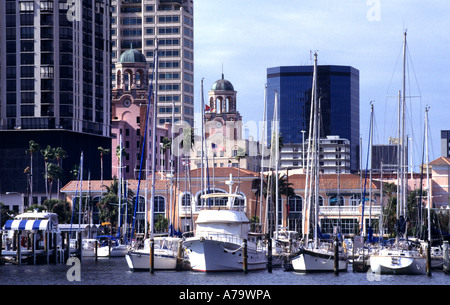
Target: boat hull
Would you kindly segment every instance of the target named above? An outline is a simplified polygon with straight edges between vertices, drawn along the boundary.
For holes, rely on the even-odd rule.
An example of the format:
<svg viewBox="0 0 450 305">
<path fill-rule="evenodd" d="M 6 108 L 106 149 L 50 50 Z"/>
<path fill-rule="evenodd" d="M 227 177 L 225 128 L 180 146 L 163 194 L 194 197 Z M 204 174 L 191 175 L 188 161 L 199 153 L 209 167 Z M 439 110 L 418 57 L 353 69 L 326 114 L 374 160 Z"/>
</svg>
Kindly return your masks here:
<svg viewBox="0 0 450 305">
<path fill-rule="evenodd" d="M 204 239 L 202 238 L 191 238 L 184 242 L 184 245 L 187 251 L 191 268 L 195 271 L 205 272 L 228 271 L 243 271 L 243 248 L 238 244 L 221 241 Z M 258 270 L 266 268 L 267 261 L 265 253 L 249 247 L 247 250 L 247 266 L 248 270 Z"/>
<path fill-rule="evenodd" d="M 161 249 L 155 249 L 154 256 L 154 270 L 175 270 L 177 266 L 177 255 L 171 251 L 159 250 Z M 150 253 L 142 251 L 129 251 L 125 256 L 128 266 L 132 270 L 138 271 L 139 270 L 150 270 Z"/>
<path fill-rule="evenodd" d="M 121 245 L 117 246 L 112 246 L 110 251 L 108 246 L 103 246 L 98 248 L 97 251 L 97 256 L 100 257 L 110 257 L 108 256 L 115 257 L 124 257 L 128 250 L 128 247 L 125 245 Z"/>
<path fill-rule="evenodd" d="M 421 257 L 415 257 L 403 255 L 374 255 L 370 257 L 370 267 L 372 272 L 378 274 L 410 275 L 422 275 L 426 273 L 426 259 Z"/>
<path fill-rule="evenodd" d="M 300 253 L 291 260 L 293 270 L 297 272 L 334 272 L 334 254 L 330 253 L 316 252 L 312 250 L 304 250 L 300 250 Z M 338 263 L 338 271 L 347 271 L 348 265 L 347 260 L 343 258 L 339 258 Z"/>
</svg>

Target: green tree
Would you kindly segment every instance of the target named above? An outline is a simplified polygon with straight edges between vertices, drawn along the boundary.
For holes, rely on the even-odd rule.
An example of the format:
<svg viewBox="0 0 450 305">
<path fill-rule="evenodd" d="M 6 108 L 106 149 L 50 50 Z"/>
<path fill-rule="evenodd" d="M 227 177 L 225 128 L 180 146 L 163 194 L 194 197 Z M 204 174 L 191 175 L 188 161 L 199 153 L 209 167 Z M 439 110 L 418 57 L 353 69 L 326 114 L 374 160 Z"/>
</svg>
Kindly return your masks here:
<svg viewBox="0 0 450 305">
<path fill-rule="evenodd" d="M 14 214 L 15 212 L 8 209 L 7 206 L 4 205 L 4 203 L 0 202 L 0 215 L 1 227 L 3 227 L 6 221 L 9 220 L 13 219 Z"/>
<path fill-rule="evenodd" d="M 45 178 L 48 182 L 50 191 L 49 192 L 49 199 L 52 199 L 52 186 L 54 181 L 57 180 L 59 181 L 63 176 L 63 171 L 61 167 L 55 164 L 50 162 L 51 163 L 47 163 L 47 169 L 45 174 Z M 59 188 L 58 190 L 58 195 L 59 193 Z M 50 211 L 50 206 L 49 209 Z"/>
<path fill-rule="evenodd" d="M 71 219 L 71 208 L 70 204 L 66 201 L 60 200 L 56 200 L 52 205 L 52 212 L 57 214 L 58 216 L 58 222 L 62 224 L 65 223 L 70 223 Z"/>
<path fill-rule="evenodd" d="M 159 233 L 166 232 L 168 229 L 168 220 L 162 215 L 158 215 L 155 220 L 155 226 L 154 224 L 155 229 L 155 233 Z"/>
<path fill-rule="evenodd" d="M 119 198 L 118 193 L 120 185 L 116 177 L 114 179 L 109 186 L 105 186 L 106 190 L 101 199 L 97 204 L 97 208 L 99 209 L 100 220 L 103 222 L 107 222 L 111 223 L 112 227 L 116 227 L 118 223 L 118 210 Z M 129 202 L 133 202 L 132 197 L 133 199 L 134 194 L 132 190 L 127 189 L 127 198 L 123 197 L 121 201 L 122 203 Z M 129 214 L 132 210 L 131 205 L 127 205 Z"/>
<path fill-rule="evenodd" d="M 32 140 L 29 141 L 29 146 L 25 153 L 28 154 L 30 154 L 30 195 L 31 201 L 32 203 L 33 193 L 33 157 L 34 153 L 40 150 L 40 145 L 36 142 Z"/>
<path fill-rule="evenodd" d="M 49 161 L 55 159 L 55 149 L 53 148 L 49 145 L 48 144 L 46 148 L 41 150 L 41 154 L 43 155 L 44 159 L 45 172 L 44 177 L 48 177 L 48 172 L 47 174 L 48 169 L 48 165 Z M 48 182 L 46 178 L 45 180 L 46 196 L 48 199 L 49 197 Z"/>
<path fill-rule="evenodd" d="M 100 153 L 101 169 L 101 184 L 103 187 L 103 158 L 104 156 L 109 154 L 110 153 L 110 149 L 106 149 L 100 146 L 98 149 Z"/>
<path fill-rule="evenodd" d="M 240 181 L 240 160 L 246 157 L 247 156 L 246 151 L 243 147 L 239 147 L 237 150 L 237 152 L 235 158 L 238 162 L 238 181 Z M 240 189 L 240 185 L 238 185 L 238 189 Z"/>
<path fill-rule="evenodd" d="M 64 178 L 64 174 L 62 164 L 62 159 L 66 158 L 68 157 L 67 152 L 60 147 L 56 147 L 54 151 L 55 156 L 57 163 L 57 167 L 58 165 L 61 169 L 61 174 L 57 179 L 57 196 L 59 200 L 60 194 L 60 180 Z"/>
<path fill-rule="evenodd" d="M 172 141 L 171 139 L 167 137 L 163 137 L 161 143 L 161 149 L 162 153 L 164 156 L 164 161 L 165 159 L 165 155 L 166 151 L 171 149 Z M 167 165 L 166 161 L 164 164 L 165 168 Z"/>
</svg>

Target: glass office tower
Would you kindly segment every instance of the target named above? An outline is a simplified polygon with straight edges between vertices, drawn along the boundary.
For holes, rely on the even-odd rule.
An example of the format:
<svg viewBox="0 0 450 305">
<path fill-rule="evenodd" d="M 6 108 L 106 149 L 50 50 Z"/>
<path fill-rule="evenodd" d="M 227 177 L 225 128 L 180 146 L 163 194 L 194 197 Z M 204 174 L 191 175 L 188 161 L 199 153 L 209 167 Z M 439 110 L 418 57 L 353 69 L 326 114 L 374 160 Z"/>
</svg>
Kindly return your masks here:
<svg viewBox="0 0 450 305">
<path fill-rule="evenodd" d="M 351 66 L 318 65 L 318 94 L 320 98 L 321 112 L 321 138 L 334 135 L 350 140 L 351 152 L 351 170 L 356 172 L 359 168 L 359 139 L 360 135 L 359 120 L 359 71 Z M 280 130 L 284 144 L 299 144 L 308 139 L 310 115 L 313 66 L 282 66 L 267 68 L 267 118 L 270 123 L 273 118 L 275 97 L 275 91 L 278 92 Z M 267 135 L 269 143 L 271 138 L 271 127 L 269 123 Z"/>
</svg>

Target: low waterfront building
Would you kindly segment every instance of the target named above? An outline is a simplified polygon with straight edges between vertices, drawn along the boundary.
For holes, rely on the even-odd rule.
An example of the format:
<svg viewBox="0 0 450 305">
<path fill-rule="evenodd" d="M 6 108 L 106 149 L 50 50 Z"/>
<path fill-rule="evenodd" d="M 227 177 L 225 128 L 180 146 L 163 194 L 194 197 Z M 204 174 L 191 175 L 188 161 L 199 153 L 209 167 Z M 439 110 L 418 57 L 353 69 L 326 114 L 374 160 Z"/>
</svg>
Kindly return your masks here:
<svg viewBox="0 0 450 305">
<path fill-rule="evenodd" d="M 265 200 L 260 200 L 260 173 L 236 167 L 209 168 L 209 176 L 202 176 L 202 169 L 196 169 L 180 173 L 172 178 L 161 173 L 157 173 L 155 182 L 154 217 L 162 215 L 179 230 L 186 232 L 194 228 L 195 221 L 200 210 L 206 208 L 220 209 L 226 205 L 226 199 L 221 198 L 207 202 L 200 198 L 202 188 L 208 192 L 236 193 L 242 195 L 242 199 L 238 199 L 233 203 L 233 207 L 244 211 L 249 219 L 254 222 L 254 227 L 265 232 L 273 232 L 276 218 L 278 222 L 278 227 L 288 227 L 301 233 L 301 224 L 305 191 L 305 174 L 294 174 L 285 178 L 293 187 L 296 196 L 288 198 L 281 192 L 277 218 L 274 203 Z M 323 233 L 332 234 L 336 226 L 340 225 L 342 234 L 351 235 L 359 233 L 362 211 L 360 199 L 363 195 L 364 181 L 360 176 L 351 174 L 321 175 L 320 184 L 320 199 L 319 218 Z M 150 212 L 150 178 L 146 181 L 141 181 L 139 195 L 140 199 L 136 211 L 136 232 L 143 233 L 145 228 L 145 214 Z M 364 230 L 368 225 L 370 216 L 374 225 L 381 214 L 380 195 L 379 183 L 373 182 L 370 192 L 370 182 L 366 182 L 366 198 L 371 194 L 373 202 L 370 209 L 367 203 L 364 212 Z M 90 194 L 94 207 L 102 198 L 102 189 L 100 181 L 91 181 L 83 184 L 83 196 Z M 61 192 L 66 193 L 68 201 L 77 202 L 75 197 L 80 195 L 76 181 L 72 181 L 62 188 Z M 138 180 L 128 180 L 125 184 L 136 197 Z M 104 185 L 109 186 L 112 181 L 104 181 Z M 135 196 L 130 201 L 134 206 Z M 92 208 L 95 213 L 99 212 L 97 208 Z M 99 219 L 97 215 L 91 219 Z"/>
</svg>

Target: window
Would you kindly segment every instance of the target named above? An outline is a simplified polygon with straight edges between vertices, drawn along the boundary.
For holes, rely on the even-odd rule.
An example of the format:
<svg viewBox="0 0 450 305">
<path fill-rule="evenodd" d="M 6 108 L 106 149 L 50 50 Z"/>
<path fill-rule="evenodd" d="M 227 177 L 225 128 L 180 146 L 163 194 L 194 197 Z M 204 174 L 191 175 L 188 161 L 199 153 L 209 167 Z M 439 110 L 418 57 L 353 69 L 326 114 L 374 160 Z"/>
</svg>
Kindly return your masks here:
<svg viewBox="0 0 450 305">
<path fill-rule="evenodd" d="M 21 79 L 21 89 L 24 90 L 34 90 L 34 79 Z"/>
<path fill-rule="evenodd" d="M 53 78 L 54 74 L 54 68 L 51 66 L 47 66 L 49 67 L 41 67 L 41 77 L 44 78 Z"/>
<path fill-rule="evenodd" d="M 156 220 L 157 216 L 158 215 L 162 214 L 164 217 L 165 213 L 165 198 L 161 196 L 155 196 L 154 199 L 154 215 Z"/>
<path fill-rule="evenodd" d="M 33 12 L 34 10 L 34 2 L 21 2 L 20 5 L 20 11 L 23 12 Z"/>
<path fill-rule="evenodd" d="M 158 28 L 158 34 L 165 35 L 175 34 L 179 34 L 180 30 L 179 31 L 179 27 L 161 27 L 163 28 Z"/>
<path fill-rule="evenodd" d="M 181 206 L 184 207 L 190 207 L 191 205 L 191 195 L 189 194 L 184 194 L 182 197 L 181 202 Z"/>
<path fill-rule="evenodd" d="M 34 66 L 21 66 L 21 77 L 34 77 Z"/>
<path fill-rule="evenodd" d="M 329 199 L 329 206 L 343 206 L 344 204 L 344 198 L 341 196 L 339 197 L 340 199 L 338 204 L 338 200 L 337 196 L 331 196 Z"/>
<path fill-rule="evenodd" d="M 22 40 L 24 38 L 34 38 L 34 28 L 32 27 L 21 27 L 21 36 Z"/>
</svg>

